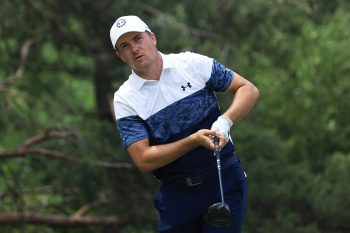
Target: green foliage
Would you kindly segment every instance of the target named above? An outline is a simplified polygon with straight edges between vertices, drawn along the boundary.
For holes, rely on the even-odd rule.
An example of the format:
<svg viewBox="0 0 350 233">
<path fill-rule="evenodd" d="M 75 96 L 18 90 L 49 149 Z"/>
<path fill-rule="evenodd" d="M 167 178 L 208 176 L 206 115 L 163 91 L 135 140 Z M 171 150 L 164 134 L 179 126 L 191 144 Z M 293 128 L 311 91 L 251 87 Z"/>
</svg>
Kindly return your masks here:
<svg viewBox="0 0 350 233">
<path fill-rule="evenodd" d="M 346 229 L 348 226 L 348 217 L 350 214 L 350 202 L 348 195 L 350 192 L 350 188 L 348 184 L 348 180 L 350 177 L 350 158 L 349 154 L 334 153 L 329 160 L 323 174 L 320 174 L 313 179 L 313 186 L 311 203 L 316 215 L 321 221 L 323 226 L 335 231 L 338 229 Z"/>
<path fill-rule="evenodd" d="M 32 146 L 60 152 L 77 162 L 51 158 L 34 153 L 23 157 L 0 160 L 0 213 L 30 211 L 51 215 L 71 215 L 84 205 L 100 200 L 100 204 L 88 211 L 87 216 L 117 215 L 123 222 L 117 230 L 106 227 L 59 228 L 37 225 L 1 225 L 1 232 L 16 233 L 27 232 L 64 233 L 99 232 L 146 233 L 155 231 L 157 214 L 153 206 L 153 195 L 158 185 L 150 174 L 143 174 L 135 169 L 107 169 L 95 165 L 99 161 L 113 163 L 132 162 L 121 144 L 112 117 L 102 117 L 108 112 L 113 93 L 129 75 L 130 69 L 115 57 L 109 39 L 109 28 L 119 15 L 136 14 L 145 20 L 156 34 L 159 50 L 166 53 L 190 50 L 212 56 L 257 85 L 261 94 L 259 102 L 253 111 L 243 120 L 235 123 L 232 133 L 236 148 L 249 179 L 249 205 L 244 232 L 249 233 L 344 233 L 350 230 L 348 222 L 350 203 L 349 194 L 350 162 L 349 123 L 350 53 L 349 4 L 345 1 L 287 1 L 283 0 L 255 1 L 222 0 L 218 1 L 163 1 L 159 0 L 139 1 L 16 1 L 4 0 L 0 4 L 0 153 L 16 150 L 28 139 L 52 127 L 60 132 L 70 128 L 74 133 L 74 137 L 48 139 Z M 223 110 L 232 102 L 226 95 L 218 94 Z"/>
</svg>

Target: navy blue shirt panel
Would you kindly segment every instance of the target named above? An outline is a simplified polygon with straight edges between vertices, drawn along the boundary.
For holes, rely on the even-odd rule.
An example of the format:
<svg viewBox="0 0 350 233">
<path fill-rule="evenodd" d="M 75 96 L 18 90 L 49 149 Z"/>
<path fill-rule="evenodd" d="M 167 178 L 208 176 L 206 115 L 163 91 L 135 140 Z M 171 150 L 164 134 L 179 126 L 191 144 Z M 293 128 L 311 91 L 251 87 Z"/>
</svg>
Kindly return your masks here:
<svg viewBox="0 0 350 233">
<path fill-rule="evenodd" d="M 212 124 L 221 114 L 216 98 L 213 91 L 205 88 L 179 101 L 163 110 L 146 120 L 147 128 L 149 132 L 150 145 L 156 145 L 170 143 L 184 138 L 201 129 L 210 129 Z M 172 176 L 186 176 L 201 173 L 215 168 L 216 166 L 215 158 L 212 151 L 202 147 L 198 147 L 171 163 L 152 172 L 160 181 L 164 178 L 168 179 Z M 233 154 L 234 150 L 233 144 L 230 141 L 221 152 L 222 161 L 224 161 Z M 179 113 L 173 108 L 180 109 Z M 162 122 L 166 122 L 168 124 L 162 124 Z"/>
</svg>

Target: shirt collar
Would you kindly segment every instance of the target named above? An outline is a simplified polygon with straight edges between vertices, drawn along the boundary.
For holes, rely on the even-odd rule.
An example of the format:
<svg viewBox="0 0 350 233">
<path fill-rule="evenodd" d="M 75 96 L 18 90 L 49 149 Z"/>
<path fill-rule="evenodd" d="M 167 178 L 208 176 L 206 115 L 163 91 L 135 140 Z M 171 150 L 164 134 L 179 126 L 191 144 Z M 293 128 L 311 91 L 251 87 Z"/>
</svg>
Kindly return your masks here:
<svg viewBox="0 0 350 233">
<path fill-rule="evenodd" d="M 161 55 L 163 60 L 163 70 L 172 68 L 176 68 L 175 67 L 170 57 L 169 56 L 169 55 L 164 54 L 160 52 Z"/>
<path fill-rule="evenodd" d="M 151 82 L 155 80 L 148 80 L 144 79 L 139 76 L 132 70 L 132 74 L 130 75 L 129 79 L 133 86 L 138 90 L 142 87 L 145 82 Z M 163 64 L 163 71 L 167 69 L 170 69 L 175 67 L 170 58 L 169 55 L 164 54 L 160 52 L 161 58 L 162 56 Z"/>
</svg>

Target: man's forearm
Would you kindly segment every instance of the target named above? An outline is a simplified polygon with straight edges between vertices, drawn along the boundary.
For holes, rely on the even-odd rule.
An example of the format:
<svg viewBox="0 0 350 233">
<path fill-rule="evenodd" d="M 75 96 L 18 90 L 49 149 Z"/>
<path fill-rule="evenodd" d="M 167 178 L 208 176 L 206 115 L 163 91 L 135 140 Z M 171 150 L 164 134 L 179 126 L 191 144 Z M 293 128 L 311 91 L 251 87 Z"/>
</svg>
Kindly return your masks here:
<svg viewBox="0 0 350 233">
<path fill-rule="evenodd" d="M 177 141 L 167 144 L 150 146 L 148 139 L 144 139 L 137 142 L 133 144 L 128 147 L 128 151 L 132 158 L 135 164 L 140 170 L 144 172 L 153 170 L 166 165 L 170 163 L 192 150 L 199 146 L 203 146 L 213 150 L 213 145 L 209 136 L 211 135 L 215 135 L 215 132 L 210 130 L 201 130 L 187 137 Z"/>
<path fill-rule="evenodd" d="M 151 146 L 147 147 L 142 155 L 143 159 L 142 165 L 138 168 L 143 171 L 150 171 L 158 168 L 168 164 L 172 162 L 180 157 L 186 153 L 192 150 L 198 146 L 195 142 L 193 135 L 190 136 L 175 142 L 166 144 L 160 145 Z"/>
<path fill-rule="evenodd" d="M 223 115 L 227 116 L 229 118 L 234 122 L 238 121 L 239 120 L 245 116 L 253 108 L 259 97 L 259 92 L 257 88 L 253 85 L 247 85 L 240 87 L 234 94 L 232 103 L 227 110 Z"/>
</svg>

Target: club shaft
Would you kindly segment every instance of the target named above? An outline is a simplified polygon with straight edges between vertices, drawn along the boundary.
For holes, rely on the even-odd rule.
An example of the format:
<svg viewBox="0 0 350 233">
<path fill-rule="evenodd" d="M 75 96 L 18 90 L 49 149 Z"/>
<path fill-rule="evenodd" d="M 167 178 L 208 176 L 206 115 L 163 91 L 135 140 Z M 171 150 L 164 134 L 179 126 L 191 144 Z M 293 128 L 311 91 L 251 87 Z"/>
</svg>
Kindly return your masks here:
<svg viewBox="0 0 350 233">
<path fill-rule="evenodd" d="M 223 186 L 222 184 L 221 169 L 221 164 L 220 157 L 219 153 L 216 154 L 217 166 L 218 173 L 219 183 L 220 190 L 221 200 L 222 204 L 224 204 Z"/>
</svg>

